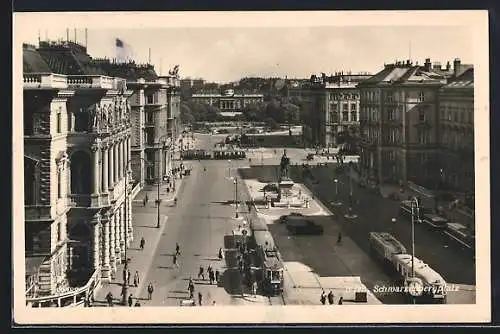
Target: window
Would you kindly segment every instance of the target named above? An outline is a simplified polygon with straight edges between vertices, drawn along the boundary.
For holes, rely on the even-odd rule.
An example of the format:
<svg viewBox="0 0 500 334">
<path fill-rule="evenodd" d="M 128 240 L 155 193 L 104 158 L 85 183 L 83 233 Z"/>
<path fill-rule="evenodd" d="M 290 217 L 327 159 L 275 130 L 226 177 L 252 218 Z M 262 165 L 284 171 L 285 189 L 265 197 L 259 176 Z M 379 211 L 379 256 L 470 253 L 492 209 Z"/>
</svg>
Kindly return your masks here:
<svg viewBox="0 0 500 334">
<path fill-rule="evenodd" d="M 419 121 L 423 122 L 424 121 L 426 120 L 425 114 L 425 110 L 423 109 L 419 109 Z"/>
<path fill-rule="evenodd" d="M 390 121 L 395 120 L 395 110 L 392 108 L 388 108 L 388 120 Z"/>
<path fill-rule="evenodd" d="M 427 144 L 429 140 L 428 135 L 429 137 L 429 131 L 424 129 L 420 129 L 418 132 L 418 136 L 419 144 Z"/>
<path fill-rule="evenodd" d="M 345 111 L 343 113 L 343 120 L 344 122 L 348 122 L 348 113 L 349 112 Z"/>
<path fill-rule="evenodd" d="M 348 105 L 349 104 L 345 103 L 343 105 L 343 111 L 346 112 L 348 111 Z"/>
<path fill-rule="evenodd" d="M 57 133 L 61 133 L 61 112 L 58 112 L 56 116 L 56 129 Z"/>
<path fill-rule="evenodd" d="M 351 106 L 351 111 L 354 111 L 355 112 L 357 108 L 357 107 L 356 103 L 352 103 Z"/>
<path fill-rule="evenodd" d="M 419 102 L 423 102 L 425 99 L 425 95 L 423 91 L 422 91 L 418 93 L 418 100 Z"/>
<path fill-rule="evenodd" d="M 393 94 L 391 93 L 386 93 L 386 102 L 393 102 Z"/>
<path fill-rule="evenodd" d="M 154 95 L 152 94 L 148 95 L 146 97 L 146 104 L 153 104 L 154 102 Z"/>
<path fill-rule="evenodd" d="M 338 111 L 338 105 L 336 104 L 332 104 L 332 111 L 335 113 L 339 112 Z"/>
<path fill-rule="evenodd" d="M 396 133 L 396 129 L 392 129 L 392 127 L 389 131 L 389 143 L 393 144 L 396 143 L 397 140 L 396 135 L 397 137 Z"/>
<path fill-rule="evenodd" d="M 152 112 L 147 112 L 146 115 L 146 123 L 150 124 L 154 123 L 154 113 Z"/>
<path fill-rule="evenodd" d="M 355 122 L 359 121 L 357 119 L 357 114 L 356 110 L 351 110 L 351 122 Z"/>
<path fill-rule="evenodd" d="M 61 168 L 58 168 L 57 175 L 57 198 L 60 199 L 62 198 L 62 172 Z"/>
</svg>

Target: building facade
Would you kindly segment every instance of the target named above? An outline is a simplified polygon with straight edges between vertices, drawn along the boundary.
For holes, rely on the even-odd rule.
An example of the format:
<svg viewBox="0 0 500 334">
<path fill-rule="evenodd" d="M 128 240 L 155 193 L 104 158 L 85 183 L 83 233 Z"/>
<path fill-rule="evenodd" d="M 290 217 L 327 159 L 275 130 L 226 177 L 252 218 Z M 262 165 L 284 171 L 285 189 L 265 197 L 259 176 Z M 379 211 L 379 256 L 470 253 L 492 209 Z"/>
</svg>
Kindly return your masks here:
<svg viewBox="0 0 500 334">
<path fill-rule="evenodd" d="M 124 259 L 125 243 L 129 244 L 133 239 L 132 188 L 136 183 L 142 183 L 143 172 L 132 173 L 132 169 L 141 158 L 133 154 L 132 147 L 138 137 L 145 150 L 144 154 L 154 169 L 148 180 L 156 180 L 171 169 L 173 137 L 177 135 L 176 124 L 179 106 L 178 78 L 172 76 L 156 78 L 150 82 L 151 65 L 117 64 L 101 59 L 95 60 L 86 54 L 86 48 L 73 42 L 41 42 L 39 46 L 23 45 L 23 85 L 25 209 L 26 294 L 31 303 L 40 306 L 65 306 L 65 301 L 57 296 L 67 291 L 95 288 L 101 280 L 108 280 L 116 276 L 116 268 Z M 144 125 L 138 135 L 135 126 L 138 118 Z M 153 123 L 153 140 L 148 136 L 147 129 Z"/>
<path fill-rule="evenodd" d="M 125 241 L 131 242 L 132 233 L 131 212 L 130 184 L 125 182 L 127 172 L 126 162 L 130 155 L 131 130 L 130 123 L 130 107 L 127 101 L 132 92 L 127 90 L 125 80 L 99 75 L 81 75 L 53 74 L 54 69 L 65 73 L 57 58 L 50 58 L 51 53 L 46 49 L 43 56 L 34 49 L 25 49 L 24 95 L 25 193 L 25 231 L 26 271 L 34 285 L 32 293 L 38 296 L 57 294 L 70 288 L 84 285 L 92 278 L 110 279 L 116 272 L 116 267 L 123 259 Z"/>
<path fill-rule="evenodd" d="M 442 177 L 443 187 L 450 187 L 451 189 L 466 193 L 474 193 L 474 176 L 474 72 L 472 68 L 467 70 L 462 74 L 454 78 L 441 88 L 438 95 L 439 113 L 439 133 L 440 159 L 442 162 Z"/>
<path fill-rule="evenodd" d="M 237 93 L 232 89 L 227 89 L 221 93 L 216 91 L 204 92 L 199 92 L 191 95 L 192 101 L 197 103 L 210 105 L 219 109 L 221 113 L 236 114 L 241 113 L 244 108 L 249 105 L 254 104 L 262 103 L 264 99 L 263 94 L 241 92 Z"/>
<path fill-rule="evenodd" d="M 422 67 L 409 61 L 385 65 L 383 70 L 363 82 L 359 83 L 361 115 L 360 123 L 361 139 L 361 172 L 363 177 L 379 183 L 406 183 L 410 181 L 434 190 L 442 181 L 443 163 L 440 146 L 439 96 L 441 87 L 446 84 L 449 79 L 461 72 L 465 68 L 455 59 L 453 71 L 447 63 L 446 68 L 441 68 L 439 64 L 432 66 L 428 58 Z"/>
</svg>

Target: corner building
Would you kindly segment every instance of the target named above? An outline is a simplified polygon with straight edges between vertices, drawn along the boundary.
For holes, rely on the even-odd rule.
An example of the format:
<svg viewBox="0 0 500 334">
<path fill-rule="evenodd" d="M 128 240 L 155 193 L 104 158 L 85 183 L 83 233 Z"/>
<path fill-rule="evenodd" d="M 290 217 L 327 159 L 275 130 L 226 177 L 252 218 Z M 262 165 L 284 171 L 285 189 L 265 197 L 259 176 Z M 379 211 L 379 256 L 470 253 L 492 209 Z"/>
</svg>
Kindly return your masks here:
<svg viewBox="0 0 500 334">
<path fill-rule="evenodd" d="M 84 47 L 70 42 L 47 43 L 43 41 L 38 48 L 28 45 L 23 46 L 23 69 L 25 196 L 25 234 L 27 297 L 35 297 L 34 306 L 62 306 L 76 301 L 77 295 L 69 295 L 66 301 L 58 296 L 73 289 L 86 296 L 96 287 L 101 279 L 108 279 L 116 275 L 116 265 L 124 260 L 125 240 L 132 241 L 131 171 L 126 167 L 131 155 L 131 107 L 127 100 L 133 93 L 127 89 L 126 80 L 107 76 L 103 70 L 91 63 Z M 42 296 L 48 296 L 41 300 L 35 299 Z"/>
</svg>

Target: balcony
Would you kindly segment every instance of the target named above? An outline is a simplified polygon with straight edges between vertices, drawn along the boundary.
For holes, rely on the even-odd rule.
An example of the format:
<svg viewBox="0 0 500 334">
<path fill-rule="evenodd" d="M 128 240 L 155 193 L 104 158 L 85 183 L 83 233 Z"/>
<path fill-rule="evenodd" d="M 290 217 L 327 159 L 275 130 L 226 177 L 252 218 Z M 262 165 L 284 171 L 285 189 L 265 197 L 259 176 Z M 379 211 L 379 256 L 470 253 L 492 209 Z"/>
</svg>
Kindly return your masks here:
<svg viewBox="0 0 500 334">
<path fill-rule="evenodd" d="M 122 81 L 110 77 L 97 75 L 75 75 L 71 76 L 68 76 L 68 86 L 72 88 L 84 88 L 107 89 L 117 89 L 124 88 L 124 85 Z"/>
<path fill-rule="evenodd" d="M 63 89 L 68 88 L 68 84 L 67 77 L 64 75 L 49 73 L 28 73 L 23 75 L 23 81 L 24 89 L 51 89 L 49 88 Z"/>
<path fill-rule="evenodd" d="M 25 220 L 47 220 L 51 219 L 51 206 L 35 205 L 31 205 L 29 206 L 25 206 Z"/>
<path fill-rule="evenodd" d="M 88 282 L 82 287 L 70 290 L 66 292 L 54 295 L 39 297 L 29 297 L 30 291 L 26 291 L 26 305 L 28 306 L 41 308 L 42 307 L 74 307 L 83 305 L 85 301 L 94 296 L 94 292 L 100 287 L 101 273 L 100 269 L 95 270 Z"/>
</svg>

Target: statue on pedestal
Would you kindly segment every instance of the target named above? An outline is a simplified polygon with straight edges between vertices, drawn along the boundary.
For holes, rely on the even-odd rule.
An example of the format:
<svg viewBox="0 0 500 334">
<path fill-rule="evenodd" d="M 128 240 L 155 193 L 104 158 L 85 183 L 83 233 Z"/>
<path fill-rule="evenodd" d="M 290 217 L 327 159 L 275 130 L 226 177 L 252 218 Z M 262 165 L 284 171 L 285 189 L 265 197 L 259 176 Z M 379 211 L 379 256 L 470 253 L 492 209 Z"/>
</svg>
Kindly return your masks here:
<svg viewBox="0 0 500 334">
<path fill-rule="evenodd" d="M 284 151 L 283 155 L 281 159 L 280 166 L 280 177 L 279 181 L 281 182 L 283 180 L 290 180 L 290 178 L 288 174 L 289 173 L 289 169 L 290 161 L 289 157 L 287 157 L 286 153 L 286 149 L 284 149 Z"/>
</svg>

